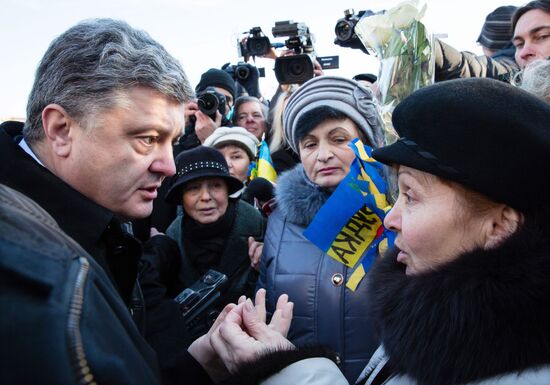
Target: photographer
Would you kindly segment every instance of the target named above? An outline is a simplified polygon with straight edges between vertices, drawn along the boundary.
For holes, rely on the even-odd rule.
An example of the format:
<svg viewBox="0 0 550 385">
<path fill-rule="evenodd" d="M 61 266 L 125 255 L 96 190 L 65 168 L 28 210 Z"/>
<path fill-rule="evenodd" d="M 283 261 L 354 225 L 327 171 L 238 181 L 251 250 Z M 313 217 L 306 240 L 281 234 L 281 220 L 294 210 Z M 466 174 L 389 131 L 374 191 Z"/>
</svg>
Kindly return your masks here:
<svg viewBox="0 0 550 385">
<path fill-rule="evenodd" d="M 216 128 L 229 125 L 228 124 L 236 94 L 236 87 L 233 78 L 225 71 L 213 68 L 203 73 L 199 82 L 195 89 L 198 99 L 186 104 L 186 122 L 185 133 L 175 148 L 175 155 L 182 151 L 195 147 L 203 143 L 206 138 L 213 133 Z M 205 93 L 209 93 L 218 99 L 219 105 L 214 114 L 210 116 L 201 110 L 200 106 L 202 97 Z"/>
</svg>

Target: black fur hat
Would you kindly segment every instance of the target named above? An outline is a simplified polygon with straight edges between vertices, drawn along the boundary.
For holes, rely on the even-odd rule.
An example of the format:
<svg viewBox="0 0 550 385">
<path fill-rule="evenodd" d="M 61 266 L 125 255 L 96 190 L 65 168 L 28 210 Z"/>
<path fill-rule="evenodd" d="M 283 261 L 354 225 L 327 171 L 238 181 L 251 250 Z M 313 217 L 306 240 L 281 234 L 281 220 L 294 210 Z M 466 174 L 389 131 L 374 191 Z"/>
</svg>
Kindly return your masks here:
<svg viewBox="0 0 550 385">
<path fill-rule="evenodd" d="M 392 121 L 400 139 L 392 145 L 374 150 L 373 157 L 384 163 L 404 165 L 460 183 L 473 190 L 484 194 L 495 201 L 504 203 L 520 210 L 547 205 L 550 188 L 550 178 L 548 173 L 550 169 L 550 106 L 529 93 L 500 81 L 483 78 L 469 78 L 443 82 L 418 90 L 400 103 L 394 111 Z"/>
</svg>

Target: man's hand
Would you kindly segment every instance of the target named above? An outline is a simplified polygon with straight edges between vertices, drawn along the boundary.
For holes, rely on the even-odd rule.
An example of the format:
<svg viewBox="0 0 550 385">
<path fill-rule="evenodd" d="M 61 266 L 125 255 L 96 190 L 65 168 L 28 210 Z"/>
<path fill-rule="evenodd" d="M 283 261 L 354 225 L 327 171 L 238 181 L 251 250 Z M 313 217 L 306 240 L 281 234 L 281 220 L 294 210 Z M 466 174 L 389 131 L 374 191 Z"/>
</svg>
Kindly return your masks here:
<svg viewBox="0 0 550 385">
<path fill-rule="evenodd" d="M 263 242 L 256 241 L 253 237 L 249 237 L 248 240 L 248 252 L 251 263 L 251 267 L 255 269 L 257 271 L 259 271 L 259 266 L 261 258 L 261 256 L 263 248 Z"/>
<path fill-rule="evenodd" d="M 198 105 L 196 101 L 190 101 L 186 103 L 185 103 L 184 107 L 185 107 L 184 113 L 186 125 L 189 120 L 190 120 L 191 116 L 195 116 L 195 112 L 199 111 Z"/>
<path fill-rule="evenodd" d="M 314 70 L 314 77 L 323 76 L 324 74 L 323 70 L 321 65 L 317 59 L 315 59 L 313 60 Z"/>
<path fill-rule="evenodd" d="M 216 111 L 216 120 L 214 121 L 207 115 L 198 109 L 195 113 L 196 120 L 195 125 L 195 132 L 197 136 L 201 143 L 204 143 L 207 137 L 211 135 L 217 128 L 221 126 L 222 116 L 219 111 Z"/>
</svg>

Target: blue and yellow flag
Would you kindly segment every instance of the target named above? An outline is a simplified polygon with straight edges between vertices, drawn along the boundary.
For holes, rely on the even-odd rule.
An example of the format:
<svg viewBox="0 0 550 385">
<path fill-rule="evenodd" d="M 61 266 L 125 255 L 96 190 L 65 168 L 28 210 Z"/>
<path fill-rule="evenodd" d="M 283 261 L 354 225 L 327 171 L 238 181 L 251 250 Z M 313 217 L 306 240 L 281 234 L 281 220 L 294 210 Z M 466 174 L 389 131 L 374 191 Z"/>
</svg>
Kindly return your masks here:
<svg viewBox="0 0 550 385">
<path fill-rule="evenodd" d="M 348 280 L 346 286 L 354 291 L 359 283 L 371 266 L 380 248 L 384 248 L 393 244 L 394 235 L 383 227 L 383 221 L 386 213 L 390 208 L 385 195 L 387 189 L 386 184 L 382 176 L 382 165 L 371 157 L 372 149 L 362 143 L 358 138 L 350 143 L 356 155 L 349 172 L 317 214 L 309 226 L 304 232 L 304 236 L 331 257 L 351 268 L 357 267 Z"/>
<path fill-rule="evenodd" d="M 251 180 L 258 177 L 264 178 L 268 180 L 273 183 L 275 183 L 277 176 L 270 154 L 269 148 L 265 140 L 262 137 L 262 140 L 258 146 L 258 153 L 256 161 L 251 164 L 250 179 Z"/>
</svg>

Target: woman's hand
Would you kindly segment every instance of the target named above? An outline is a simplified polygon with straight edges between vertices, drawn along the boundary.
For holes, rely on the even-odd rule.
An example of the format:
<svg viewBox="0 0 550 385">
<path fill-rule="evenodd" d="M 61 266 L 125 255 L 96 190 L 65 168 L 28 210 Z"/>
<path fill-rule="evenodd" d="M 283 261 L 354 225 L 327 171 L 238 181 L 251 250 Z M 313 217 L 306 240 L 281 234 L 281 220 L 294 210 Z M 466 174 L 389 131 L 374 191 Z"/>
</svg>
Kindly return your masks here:
<svg viewBox="0 0 550 385">
<path fill-rule="evenodd" d="M 165 235 L 165 234 L 159 231 L 154 227 L 151 227 L 150 230 L 150 238 L 151 238 L 157 235 Z"/>
<path fill-rule="evenodd" d="M 259 267 L 261 259 L 261 256 L 263 248 L 263 242 L 256 241 L 253 237 L 249 237 L 248 240 L 248 248 L 249 248 L 248 252 L 251 263 L 251 267 L 252 267 L 257 271 L 259 271 Z"/>
<path fill-rule="evenodd" d="M 219 382 L 227 377 L 229 373 L 227 369 L 214 350 L 210 342 L 211 336 L 215 330 L 217 330 L 226 317 L 237 305 L 233 304 L 228 304 L 223 309 L 208 332 L 194 341 L 189 347 L 188 351 L 200 364 L 214 382 Z"/>
<path fill-rule="evenodd" d="M 285 338 L 292 317 L 293 303 L 288 301 L 288 296 L 282 294 L 277 304 L 277 308 L 269 325 L 265 325 L 265 290 L 261 289 L 256 295 L 256 308 L 250 300 L 243 301 L 228 314 L 218 329 L 213 332 L 210 338 L 211 344 L 231 374 L 235 373 L 241 364 L 252 361 L 266 351 L 283 350 L 289 350 L 294 349 L 294 345 Z"/>
</svg>

